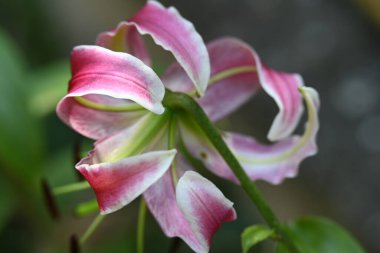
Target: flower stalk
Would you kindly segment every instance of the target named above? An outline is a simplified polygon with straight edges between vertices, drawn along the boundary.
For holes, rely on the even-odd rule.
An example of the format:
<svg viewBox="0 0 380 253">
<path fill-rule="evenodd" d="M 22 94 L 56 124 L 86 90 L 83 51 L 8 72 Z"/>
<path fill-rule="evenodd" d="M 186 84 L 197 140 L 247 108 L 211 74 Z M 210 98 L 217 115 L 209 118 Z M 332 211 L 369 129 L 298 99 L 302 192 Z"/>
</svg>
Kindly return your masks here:
<svg viewBox="0 0 380 253">
<path fill-rule="evenodd" d="M 221 135 L 200 106 L 193 98 L 186 94 L 182 93 L 177 93 L 166 90 L 165 98 L 163 102 L 164 106 L 174 110 L 180 110 L 190 115 L 204 132 L 209 139 L 229 166 L 241 184 L 243 189 L 247 194 L 269 226 L 274 229 L 291 252 L 295 253 L 299 253 L 299 251 L 283 229 L 279 220 L 265 200 L 256 185 L 249 177 L 224 141 Z"/>
</svg>

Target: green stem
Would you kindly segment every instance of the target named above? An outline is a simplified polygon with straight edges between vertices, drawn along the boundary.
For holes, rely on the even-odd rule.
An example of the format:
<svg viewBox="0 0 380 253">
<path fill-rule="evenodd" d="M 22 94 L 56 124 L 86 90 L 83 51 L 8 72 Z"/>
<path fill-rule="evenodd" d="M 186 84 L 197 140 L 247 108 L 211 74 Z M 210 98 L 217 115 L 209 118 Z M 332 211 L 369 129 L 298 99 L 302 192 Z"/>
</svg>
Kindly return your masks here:
<svg viewBox="0 0 380 253">
<path fill-rule="evenodd" d="M 224 141 L 218 130 L 215 127 L 203 110 L 195 100 L 187 94 L 179 93 L 175 93 L 167 90 L 164 100 L 164 106 L 165 106 L 174 110 L 180 110 L 184 111 L 190 115 L 204 132 L 209 139 L 229 166 L 241 184 L 244 190 L 256 206 L 260 213 L 271 228 L 275 230 L 277 234 L 281 236 L 284 243 L 292 253 L 298 253 L 299 251 L 283 229 L 280 222 L 263 197 L 261 193 L 253 181 L 249 177 Z"/>
<path fill-rule="evenodd" d="M 146 210 L 146 206 L 145 201 L 143 197 L 141 197 L 139 209 L 138 219 L 137 230 L 137 253 L 143 253 L 144 251 L 144 230 L 145 226 Z"/>
<path fill-rule="evenodd" d="M 80 243 L 82 246 L 93 233 L 104 218 L 106 216 L 104 215 L 99 214 L 91 224 L 80 239 Z"/>
<path fill-rule="evenodd" d="M 90 186 L 88 182 L 86 181 L 82 181 L 84 182 L 80 182 L 66 185 L 54 188 L 53 190 L 53 194 L 55 195 L 59 195 L 73 192 L 83 190 L 90 188 Z"/>
</svg>

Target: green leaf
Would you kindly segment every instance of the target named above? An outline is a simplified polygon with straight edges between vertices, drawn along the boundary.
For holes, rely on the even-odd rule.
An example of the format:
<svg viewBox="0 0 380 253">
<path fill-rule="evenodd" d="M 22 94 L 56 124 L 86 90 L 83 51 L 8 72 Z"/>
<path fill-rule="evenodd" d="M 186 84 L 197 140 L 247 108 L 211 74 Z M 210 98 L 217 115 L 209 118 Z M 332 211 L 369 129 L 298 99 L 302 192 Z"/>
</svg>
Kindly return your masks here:
<svg viewBox="0 0 380 253">
<path fill-rule="evenodd" d="M 70 78 L 70 65 L 68 60 L 64 60 L 66 61 L 57 62 L 41 68 L 34 71 L 29 75 L 30 84 L 32 88 L 28 101 L 32 114 L 38 117 L 46 116 L 46 115 L 55 111 L 55 108 L 60 99 L 66 94 L 67 86 L 68 82 Z"/>
<path fill-rule="evenodd" d="M 1 202 L 0 209 L 0 231 L 3 229 L 12 213 L 16 202 L 15 193 L 14 195 L 8 184 L 4 179 L 0 177 L 0 193 L 1 191 L 0 198 L 0 204 Z"/>
<path fill-rule="evenodd" d="M 242 232 L 241 238 L 243 253 L 247 253 L 251 247 L 252 248 L 255 245 L 261 242 L 274 235 L 276 233 L 271 229 L 270 229 L 263 225 L 256 225 L 248 227 Z"/>
<path fill-rule="evenodd" d="M 365 251 L 360 245 L 344 228 L 332 221 L 325 218 L 313 217 L 304 217 L 291 222 L 285 228 L 289 236 L 295 243 L 300 252 L 305 253 L 364 253 Z M 279 244 L 277 248 L 277 253 L 290 253 L 283 244 Z"/>
<path fill-rule="evenodd" d="M 19 184 L 27 184 L 33 181 L 40 171 L 43 152 L 43 146 L 41 130 L 37 121 L 30 112 L 27 103 L 27 99 L 31 85 L 25 77 L 24 63 L 14 43 L 0 29 L 0 118 L 1 122 L 0 127 L 0 158 L 1 168 L 7 176 Z"/>
</svg>

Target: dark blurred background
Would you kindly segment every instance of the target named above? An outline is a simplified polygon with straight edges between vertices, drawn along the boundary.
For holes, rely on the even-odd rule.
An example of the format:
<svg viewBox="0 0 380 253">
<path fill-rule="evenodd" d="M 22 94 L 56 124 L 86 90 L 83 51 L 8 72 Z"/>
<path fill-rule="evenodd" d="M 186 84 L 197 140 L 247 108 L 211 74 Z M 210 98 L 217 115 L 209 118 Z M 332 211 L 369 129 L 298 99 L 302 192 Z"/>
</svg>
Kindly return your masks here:
<svg viewBox="0 0 380 253">
<path fill-rule="evenodd" d="M 191 0 L 162 0 L 164 6 L 174 5 L 184 17 L 191 20 L 206 42 L 225 35 L 236 36 L 252 45 L 267 65 L 277 69 L 301 73 L 307 85 L 315 87 L 320 93 L 322 104 L 320 113 L 319 154 L 303 162 L 298 178 L 286 180 L 280 187 L 259 183 L 265 195 L 282 220 L 286 220 L 301 215 L 326 215 L 348 228 L 369 252 L 380 252 L 380 25 L 380 0 L 343 0 Z M 44 206 L 40 194 L 40 179 L 44 176 L 53 187 L 78 180 L 73 168 L 73 148 L 79 137 L 56 118 L 54 111 L 55 104 L 64 95 L 70 75 L 68 60 L 71 49 L 76 45 L 93 43 L 98 33 L 112 28 L 120 21 L 133 15 L 145 2 L 136 0 L 77 0 L 59 1 L 37 0 L 0 0 L 0 246 L 2 252 L 68 252 L 68 237 L 73 233 L 81 235 L 93 217 L 78 219 L 71 217 L 72 210 L 76 204 L 94 197 L 91 193 L 71 194 L 58 198 L 58 204 L 62 213 L 60 220 L 53 223 Z M 134 252 L 135 226 L 137 204 L 134 203 L 107 218 L 85 247 L 86 252 Z M 261 221 L 253 207 L 239 188 L 216 178 L 217 183 L 236 204 L 239 217 L 238 221 L 224 225 L 215 238 L 211 252 L 240 252 L 239 236 L 244 227 Z M 264 138 L 276 111 L 274 103 L 264 94 L 260 94 L 229 119 L 220 123 L 225 128 Z M 166 252 L 172 242 L 164 237 L 153 219 L 149 219 L 147 252 Z M 157 65 L 164 66 L 168 65 L 172 56 L 151 45 Z M 270 252 L 272 245 L 265 245 L 256 252 Z M 182 252 L 190 252 L 182 244 Z"/>
</svg>

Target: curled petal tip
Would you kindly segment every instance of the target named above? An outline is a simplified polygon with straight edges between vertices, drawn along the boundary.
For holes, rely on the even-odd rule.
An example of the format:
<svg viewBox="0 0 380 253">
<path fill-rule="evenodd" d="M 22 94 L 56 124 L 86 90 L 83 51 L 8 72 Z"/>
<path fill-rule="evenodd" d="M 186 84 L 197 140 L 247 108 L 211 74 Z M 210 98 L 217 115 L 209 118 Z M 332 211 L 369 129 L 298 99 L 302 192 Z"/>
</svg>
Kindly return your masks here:
<svg viewBox="0 0 380 253">
<path fill-rule="evenodd" d="M 166 50 L 171 52 L 193 82 L 199 94 L 203 95 L 206 89 L 210 74 L 210 65 L 208 52 L 202 38 L 195 29 L 192 23 L 182 17 L 174 7 L 166 8 L 163 5 L 156 1 L 148 1 L 146 5 L 132 18 L 130 20 L 130 24 L 135 25 L 138 31 L 142 34 L 149 34 L 153 39 L 155 43 L 161 46 Z"/>
<path fill-rule="evenodd" d="M 277 142 L 269 146 L 261 144 L 252 138 L 241 135 L 231 133 L 227 134 L 225 140 L 232 150 L 237 156 L 244 168 L 252 179 L 261 179 L 269 182 L 273 184 L 279 184 L 286 178 L 291 178 L 296 176 L 301 162 L 306 158 L 316 154 L 317 150 L 316 139 L 319 128 L 318 114 L 319 104 L 319 98 L 318 94 L 313 88 L 305 87 L 298 88 L 304 98 L 307 109 L 308 118 L 304 132 L 302 136 L 292 136 Z"/>
<path fill-rule="evenodd" d="M 318 112 L 319 106 L 319 98 L 318 94 L 313 88 L 305 87 L 300 87 L 297 91 L 299 90 L 304 98 L 307 109 L 308 118 L 304 132 L 302 136 L 294 135 L 269 145 L 262 144 L 253 138 L 239 134 L 233 133 L 224 133 L 223 138 L 228 146 L 238 159 L 245 170 L 252 180 L 263 180 L 275 184 L 279 184 L 286 178 L 296 176 L 301 162 L 305 159 L 317 153 L 317 148 L 316 139 L 319 128 Z M 203 162 L 207 168 L 217 175 L 237 183 L 239 183 L 229 167 L 213 146 L 207 139 L 203 133 L 182 123 L 181 127 L 183 140 L 186 147 L 192 155 Z"/>
<path fill-rule="evenodd" d="M 133 25 L 127 22 L 123 21 L 117 25 L 116 29 L 99 34 L 96 40 L 96 44 L 114 51 L 125 52 L 133 55 L 142 60 L 146 65 L 150 66 L 151 63 L 148 52 L 145 47 L 144 42 L 141 36 Z"/>
<path fill-rule="evenodd" d="M 100 208 L 101 214 L 107 214 L 118 210 L 132 201 L 145 191 L 163 175 L 169 167 L 176 153 L 175 149 L 167 151 L 155 151 L 136 156 L 126 158 L 115 162 L 94 164 L 85 164 L 91 160 L 88 158 L 83 160 L 76 167 L 86 179 L 94 190 L 96 194 L 98 203 Z"/>
<path fill-rule="evenodd" d="M 290 136 L 298 124 L 304 109 L 302 102 L 302 97 L 299 91 L 299 87 L 305 86 L 302 77 L 298 74 L 287 73 L 271 69 L 262 64 L 260 69 L 258 67 L 258 72 L 260 79 L 260 81 L 264 89 L 275 101 L 279 107 L 279 111 L 274 120 L 267 136 L 269 140 L 276 141 L 284 139 Z"/>
<path fill-rule="evenodd" d="M 176 195 L 177 202 L 181 210 L 190 224 L 195 235 L 199 242 L 198 248 L 197 252 L 208 252 L 212 237 L 222 224 L 222 223 L 236 219 L 236 213 L 233 207 L 233 203 L 225 197 L 221 191 L 211 182 L 197 173 L 192 171 L 187 171 L 180 179 L 177 184 Z"/>
</svg>

